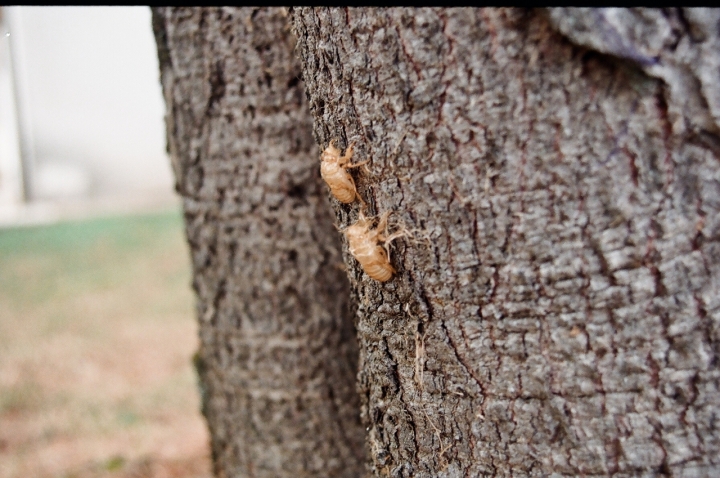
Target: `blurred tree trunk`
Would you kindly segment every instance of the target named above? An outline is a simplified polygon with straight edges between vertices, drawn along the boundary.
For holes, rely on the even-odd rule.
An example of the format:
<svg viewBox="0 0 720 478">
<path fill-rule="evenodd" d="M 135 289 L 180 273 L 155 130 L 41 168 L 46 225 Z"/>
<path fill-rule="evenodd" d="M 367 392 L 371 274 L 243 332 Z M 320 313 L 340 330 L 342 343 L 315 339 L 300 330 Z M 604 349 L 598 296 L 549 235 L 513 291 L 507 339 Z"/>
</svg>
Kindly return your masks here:
<svg viewBox="0 0 720 478">
<path fill-rule="evenodd" d="M 276 8 L 153 9 L 153 27 L 156 35 L 167 114 L 168 148 L 172 158 L 178 192 L 182 195 L 187 235 L 191 250 L 201 343 L 196 362 L 203 391 L 203 410 L 209 426 L 215 474 L 219 477 L 253 477 L 360 476 L 365 468 L 364 435 L 359 418 L 359 402 L 356 391 L 357 347 L 349 302 L 349 286 L 341 267 L 340 244 L 318 171 L 318 151 L 312 138 L 311 122 L 286 11 Z"/>
<path fill-rule="evenodd" d="M 718 359 L 720 330 L 720 138 L 718 134 L 718 11 L 653 10 L 295 9 L 291 13 L 317 140 L 322 148 L 336 137 L 342 147 L 355 142 L 355 161 L 371 160 L 368 173 L 357 172 L 356 184 L 372 215 L 392 211 L 391 222 L 414 235 L 394 245 L 395 278 L 383 284 L 370 279 L 343 249 L 351 284 L 358 301 L 362 413 L 376 475 L 401 477 L 640 475 L 713 476 L 720 474 L 720 400 Z M 358 205 L 333 204 L 339 226 L 351 225 L 357 217 Z"/>
</svg>

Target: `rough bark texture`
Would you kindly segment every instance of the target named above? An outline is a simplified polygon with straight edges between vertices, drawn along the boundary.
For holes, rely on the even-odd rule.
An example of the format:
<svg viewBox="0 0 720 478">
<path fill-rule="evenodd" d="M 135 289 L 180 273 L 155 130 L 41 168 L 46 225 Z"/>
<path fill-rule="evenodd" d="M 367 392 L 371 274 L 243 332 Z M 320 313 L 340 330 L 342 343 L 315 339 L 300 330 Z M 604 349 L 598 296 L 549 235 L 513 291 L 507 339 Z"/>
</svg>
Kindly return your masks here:
<svg viewBox="0 0 720 478">
<path fill-rule="evenodd" d="M 344 247 L 349 277 L 358 302 L 362 412 L 376 474 L 400 477 L 639 475 L 712 476 L 720 475 L 720 369 L 720 157 L 717 132 L 709 119 L 718 117 L 704 86 L 706 71 L 674 78 L 646 74 L 641 63 L 574 45 L 552 27 L 558 12 L 460 9 L 299 9 L 291 10 L 316 136 L 322 148 L 337 137 L 341 146 L 355 141 L 355 160 L 372 159 L 368 172 L 355 174 L 359 190 L 374 215 L 393 210 L 392 220 L 414 234 L 394 247 L 395 278 L 383 285 L 367 277 Z M 340 227 L 356 220 L 359 206 L 333 203 Z M 657 50 L 680 65 L 695 62 L 661 44 Z M 678 25 L 679 45 L 692 40 L 692 22 Z M 717 43 L 717 24 L 704 33 Z M 686 117 L 699 107 L 705 117 Z M 697 56 L 718 55 L 712 47 Z"/>
<path fill-rule="evenodd" d="M 184 208 L 187 236 L 191 250 L 201 341 L 197 362 L 203 394 L 203 410 L 210 428 L 216 477 L 251 477 L 360 476 L 366 463 L 356 387 L 357 347 L 349 304 L 349 286 L 341 267 L 340 244 L 318 171 L 318 152 L 312 137 L 312 126 L 285 10 L 273 8 L 224 8 L 190 9 L 159 8 L 152 11 L 161 67 L 161 78 L 167 106 L 168 146 Z"/>
</svg>

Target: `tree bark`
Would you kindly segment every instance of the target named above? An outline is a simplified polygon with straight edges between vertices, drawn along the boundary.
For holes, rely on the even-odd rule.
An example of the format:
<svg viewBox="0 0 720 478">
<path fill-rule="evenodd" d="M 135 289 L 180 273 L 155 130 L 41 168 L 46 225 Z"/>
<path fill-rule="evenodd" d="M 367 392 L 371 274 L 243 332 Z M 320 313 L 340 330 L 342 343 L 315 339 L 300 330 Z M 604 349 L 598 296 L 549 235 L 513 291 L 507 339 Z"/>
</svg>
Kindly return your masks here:
<svg viewBox="0 0 720 478">
<path fill-rule="evenodd" d="M 355 142 L 355 161 L 371 160 L 368 172 L 354 174 L 359 193 L 369 205 L 368 215 L 392 211 L 391 222 L 412 232 L 412 237 L 397 241 L 392 260 L 399 273 L 385 284 L 370 279 L 343 247 L 353 294 L 357 295 L 362 413 L 376 475 L 397 477 L 640 475 L 713 476 L 720 473 L 719 387 L 720 291 L 720 144 L 715 122 L 718 104 L 704 77 L 717 86 L 717 50 L 703 44 L 706 67 L 673 51 L 672 43 L 652 44 L 666 69 L 661 73 L 631 55 L 617 53 L 633 41 L 615 43 L 604 49 L 578 31 L 562 22 L 563 12 L 484 9 L 302 9 L 291 10 L 316 138 L 323 149 L 335 138 L 342 147 Z M 697 27 L 687 15 L 674 26 L 676 46 L 698 41 Z M 340 228 L 356 221 L 359 207 L 332 202 Z M 710 42 L 717 40 L 718 28 L 703 29 Z"/>
<path fill-rule="evenodd" d="M 178 192 L 182 195 L 187 237 L 191 248 L 194 288 L 197 293 L 201 343 L 196 362 L 203 394 L 203 412 L 209 425 L 215 475 L 219 477 L 253 477 L 360 476 L 365 468 L 364 439 L 355 384 L 357 354 L 348 284 L 341 266 L 340 245 L 318 172 L 318 151 L 312 138 L 311 123 L 286 12 L 278 8 L 216 8 L 196 9 L 154 8 L 153 25 L 157 41 L 163 90 L 167 106 L 168 148 L 172 158 Z"/>
</svg>

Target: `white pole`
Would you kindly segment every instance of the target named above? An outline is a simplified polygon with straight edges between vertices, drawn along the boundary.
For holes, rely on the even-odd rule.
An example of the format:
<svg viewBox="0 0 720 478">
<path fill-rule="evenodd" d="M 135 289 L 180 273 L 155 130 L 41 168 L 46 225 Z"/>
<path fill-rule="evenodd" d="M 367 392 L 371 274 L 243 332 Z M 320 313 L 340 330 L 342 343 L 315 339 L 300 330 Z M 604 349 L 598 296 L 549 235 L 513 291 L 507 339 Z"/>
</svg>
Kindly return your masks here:
<svg viewBox="0 0 720 478">
<path fill-rule="evenodd" d="M 23 17 L 23 7 L 3 7 L 3 13 L 8 35 L 10 55 L 10 64 L 19 139 L 23 193 L 23 198 L 27 203 L 33 199 L 33 188 L 32 188 L 36 157 L 31 113 L 28 98 L 28 77 L 25 62 L 26 57 L 24 48 L 25 36 Z"/>
</svg>

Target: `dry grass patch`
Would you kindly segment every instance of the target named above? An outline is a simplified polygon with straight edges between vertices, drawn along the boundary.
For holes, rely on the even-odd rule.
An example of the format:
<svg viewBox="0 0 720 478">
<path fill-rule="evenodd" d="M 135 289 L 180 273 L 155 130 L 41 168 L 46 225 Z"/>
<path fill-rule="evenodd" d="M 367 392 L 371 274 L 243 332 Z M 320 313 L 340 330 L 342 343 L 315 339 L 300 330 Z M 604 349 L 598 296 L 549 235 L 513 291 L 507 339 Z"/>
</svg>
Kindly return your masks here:
<svg viewBox="0 0 720 478">
<path fill-rule="evenodd" d="M 189 257 L 178 212 L 157 215 L 108 218 L 40 227 L 0 230 L 0 478 L 33 477 L 209 477 L 210 471 L 207 430 L 199 411 L 199 398 L 191 358 L 198 345 L 190 282 Z"/>
</svg>

